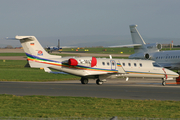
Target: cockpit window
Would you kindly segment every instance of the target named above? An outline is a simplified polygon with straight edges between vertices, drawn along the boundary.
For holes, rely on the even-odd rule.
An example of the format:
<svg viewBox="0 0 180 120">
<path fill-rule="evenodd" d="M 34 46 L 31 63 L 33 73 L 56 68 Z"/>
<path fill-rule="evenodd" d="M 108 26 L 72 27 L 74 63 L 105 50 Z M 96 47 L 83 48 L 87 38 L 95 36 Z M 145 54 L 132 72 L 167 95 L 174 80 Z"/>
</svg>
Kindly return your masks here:
<svg viewBox="0 0 180 120">
<path fill-rule="evenodd" d="M 157 63 L 154 62 L 152 63 L 154 67 L 162 67 Z"/>
</svg>

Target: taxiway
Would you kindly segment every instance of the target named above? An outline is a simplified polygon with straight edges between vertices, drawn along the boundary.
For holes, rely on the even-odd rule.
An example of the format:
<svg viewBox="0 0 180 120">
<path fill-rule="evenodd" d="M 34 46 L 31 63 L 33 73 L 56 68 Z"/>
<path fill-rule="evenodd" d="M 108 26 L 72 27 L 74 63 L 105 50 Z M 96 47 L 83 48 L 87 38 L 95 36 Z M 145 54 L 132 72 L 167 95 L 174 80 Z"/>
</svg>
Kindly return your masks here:
<svg viewBox="0 0 180 120">
<path fill-rule="evenodd" d="M 134 78 L 127 82 L 124 79 L 120 78 L 122 79 L 118 79 L 110 80 L 102 85 L 96 85 L 94 80 L 90 80 L 89 84 L 85 85 L 81 84 L 80 81 L 76 80 L 69 81 L 51 82 L 0 82 L 0 94 L 10 94 L 23 96 L 26 95 L 37 95 L 58 96 L 67 96 L 86 97 L 109 98 L 116 99 L 127 99 L 146 100 L 144 99 L 150 100 L 148 99 L 155 100 L 172 100 L 179 101 L 180 99 L 180 86 L 178 85 L 172 85 L 162 86 L 161 84 L 161 80 L 153 79 L 138 79 Z"/>
</svg>

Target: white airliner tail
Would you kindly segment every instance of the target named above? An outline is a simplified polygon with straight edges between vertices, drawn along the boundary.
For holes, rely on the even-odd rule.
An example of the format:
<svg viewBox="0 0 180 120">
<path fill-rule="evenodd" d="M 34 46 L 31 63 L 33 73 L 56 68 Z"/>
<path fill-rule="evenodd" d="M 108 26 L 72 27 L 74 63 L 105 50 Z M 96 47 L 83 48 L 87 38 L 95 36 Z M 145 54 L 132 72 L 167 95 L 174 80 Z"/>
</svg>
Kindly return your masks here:
<svg viewBox="0 0 180 120">
<path fill-rule="evenodd" d="M 157 43 L 146 44 L 145 42 L 136 28 L 138 26 L 136 25 L 130 25 L 129 28 L 130 26 L 130 30 L 133 44 L 141 44 L 141 46 L 134 46 L 134 49 L 135 53 L 141 53 L 139 52 L 148 53 L 156 52 L 162 49 L 162 45 Z"/>
<path fill-rule="evenodd" d="M 43 58 L 51 56 L 44 50 L 44 49 L 36 38 L 35 36 L 15 36 L 16 39 L 20 40 L 22 46 L 26 54 L 30 54 L 32 55 L 39 56 L 43 57 Z"/>
<path fill-rule="evenodd" d="M 145 42 L 139 33 L 137 29 L 136 30 L 137 25 L 131 25 L 129 26 L 130 28 L 131 35 L 133 43 L 134 44 L 140 44 L 145 45 L 146 43 Z"/>
<path fill-rule="evenodd" d="M 136 28 L 138 26 L 136 25 L 130 25 L 129 28 L 130 26 L 130 30 L 133 44 L 141 44 L 141 46 L 134 46 L 134 49 L 135 53 L 142 52 L 142 51 L 146 51 L 144 47 L 146 44 L 142 37 Z"/>
<path fill-rule="evenodd" d="M 22 46 L 27 56 L 27 60 L 28 60 L 31 67 L 39 68 L 43 67 L 41 68 L 49 67 L 49 65 L 45 64 L 43 64 L 43 61 L 47 60 L 45 59 L 49 59 L 53 58 L 51 59 L 55 58 L 53 59 L 61 58 L 61 56 L 51 55 L 46 52 L 45 49 L 44 49 L 36 38 L 35 36 L 15 36 L 16 39 L 20 40 Z"/>
<path fill-rule="evenodd" d="M 143 39 L 136 28 L 138 26 L 136 25 L 131 25 L 129 26 L 130 28 L 131 35 L 133 43 L 134 44 L 124 45 L 120 45 L 112 46 L 107 46 L 109 47 L 113 47 L 111 48 L 116 47 L 134 47 L 135 53 L 142 51 L 144 47 L 144 45 L 146 45 L 145 41 Z"/>
</svg>

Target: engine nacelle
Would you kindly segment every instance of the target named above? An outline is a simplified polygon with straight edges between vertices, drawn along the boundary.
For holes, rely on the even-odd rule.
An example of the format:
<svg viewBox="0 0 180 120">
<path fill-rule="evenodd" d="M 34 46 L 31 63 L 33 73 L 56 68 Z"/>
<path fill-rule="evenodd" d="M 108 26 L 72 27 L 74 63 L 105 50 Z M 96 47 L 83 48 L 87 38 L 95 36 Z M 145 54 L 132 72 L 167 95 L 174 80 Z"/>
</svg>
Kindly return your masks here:
<svg viewBox="0 0 180 120">
<path fill-rule="evenodd" d="M 131 59 L 151 59 L 151 54 L 147 53 L 136 53 L 131 55 L 128 57 Z"/>
<path fill-rule="evenodd" d="M 97 64 L 97 59 L 94 57 L 81 57 L 79 58 L 78 58 L 74 59 L 76 58 L 71 58 L 68 60 L 68 64 L 71 66 L 83 65 L 87 66 L 86 65 L 90 66 L 89 65 L 92 67 L 96 66 Z"/>
<path fill-rule="evenodd" d="M 78 61 L 76 59 L 72 58 L 71 57 L 68 61 L 68 64 L 72 66 L 77 66 L 78 65 Z"/>
<path fill-rule="evenodd" d="M 145 59 L 144 54 L 145 53 L 136 53 L 131 55 L 128 57 L 131 59 Z"/>
<path fill-rule="evenodd" d="M 153 50 L 151 51 L 157 51 L 158 49 L 158 51 L 162 49 L 162 45 L 158 43 L 154 43 L 150 44 L 146 44 L 146 47 L 148 50 L 149 51 Z"/>
</svg>

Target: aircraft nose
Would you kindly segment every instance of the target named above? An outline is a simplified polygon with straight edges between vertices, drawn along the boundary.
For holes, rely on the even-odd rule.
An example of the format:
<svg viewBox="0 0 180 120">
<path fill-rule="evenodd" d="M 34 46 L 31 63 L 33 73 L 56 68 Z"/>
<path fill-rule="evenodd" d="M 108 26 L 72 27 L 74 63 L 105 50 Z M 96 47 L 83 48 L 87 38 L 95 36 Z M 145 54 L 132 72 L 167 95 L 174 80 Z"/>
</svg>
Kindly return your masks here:
<svg viewBox="0 0 180 120">
<path fill-rule="evenodd" d="M 174 77 L 172 78 L 179 77 L 179 74 L 173 71 L 166 69 L 165 70 L 165 71 L 169 78 L 170 77 Z"/>
</svg>

